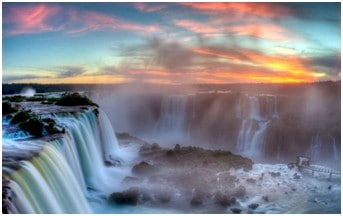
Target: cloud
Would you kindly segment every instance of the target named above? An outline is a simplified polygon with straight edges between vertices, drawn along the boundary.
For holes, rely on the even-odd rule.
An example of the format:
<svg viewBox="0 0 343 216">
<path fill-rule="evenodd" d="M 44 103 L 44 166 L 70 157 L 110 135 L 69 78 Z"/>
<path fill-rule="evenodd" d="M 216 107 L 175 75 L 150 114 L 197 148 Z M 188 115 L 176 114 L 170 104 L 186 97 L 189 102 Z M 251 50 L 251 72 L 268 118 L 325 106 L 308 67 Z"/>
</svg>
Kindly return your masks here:
<svg viewBox="0 0 343 216">
<path fill-rule="evenodd" d="M 246 14 L 253 15 L 261 17 L 276 18 L 287 16 L 291 16 L 292 12 L 289 8 L 282 6 L 284 5 L 269 3 L 259 3 L 225 2 L 210 2 L 202 3 L 204 2 L 199 3 L 193 2 L 180 2 L 179 4 L 190 7 L 201 12 L 208 13 L 214 12 L 221 13 L 226 13 L 231 12 L 229 13 L 239 15 Z"/>
<path fill-rule="evenodd" d="M 266 54 L 260 51 L 239 47 L 231 48 L 223 46 L 218 46 L 208 45 L 206 46 L 196 47 L 192 50 L 203 57 L 214 64 L 212 68 L 216 68 L 215 65 L 218 59 L 226 60 L 228 64 L 225 66 L 230 71 L 235 70 L 238 74 L 244 71 L 242 67 L 246 68 L 249 67 L 257 67 L 263 70 L 259 70 L 259 74 L 264 75 L 263 71 L 269 71 L 270 75 L 265 77 L 272 77 L 273 73 L 277 77 L 281 75 L 286 79 L 292 80 L 307 81 L 313 81 L 319 77 L 325 76 L 325 71 L 318 71 L 313 69 L 309 64 L 310 59 L 305 57 L 293 55 L 294 56 L 281 56 Z M 229 71 L 221 67 L 217 67 L 216 71 L 221 70 Z M 264 76 L 257 76 L 257 72 L 254 77 L 258 80 Z M 198 66 L 202 62 L 197 62 Z M 256 72 L 256 69 L 252 70 Z"/>
<path fill-rule="evenodd" d="M 152 53 L 152 61 L 153 63 L 162 67 L 165 69 L 175 72 L 183 72 L 187 71 L 187 67 L 189 67 L 192 63 L 193 58 L 193 54 L 191 50 L 187 47 L 175 41 L 168 42 L 164 41 L 159 38 L 155 37 L 148 42 L 148 46 Z"/>
<path fill-rule="evenodd" d="M 6 5 L 3 16 L 4 20 L 3 21 L 6 28 L 4 32 L 7 35 L 30 34 L 35 34 L 44 32 L 57 31 L 61 29 L 61 26 L 57 25 L 53 25 L 49 24 L 49 20 L 53 19 L 61 10 L 61 8 L 57 6 L 50 6 L 43 4 L 38 5 L 14 6 L 8 6 Z"/>
<path fill-rule="evenodd" d="M 4 82 L 2 83 L 8 83 L 20 81 L 26 81 L 27 83 L 27 80 L 35 80 L 40 79 L 51 78 L 48 76 L 42 76 L 29 74 L 27 75 L 3 75 L 2 81 Z"/>
<path fill-rule="evenodd" d="M 89 31 L 110 30 L 120 30 L 131 31 L 139 33 L 143 32 L 146 33 L 152 33 L 158 31 L 159 27 L 155 25 L 144 25 L 136 24 L 131 22 L 125 21 L 116 17 L 102 14 L 90 11 L 82 11 L 70 10 L 68 14 L 69 14 L 71 24 L 70 24 L 68 29 L 66 29 L 68 34 L 73 34 L 85 32 Z"/>
<path fill-rule="evenodd" d="M 233 26 L 227 27 L 227 31 L 234 34 L 238 36 L 249 36 L 268 40 L 273 41 L 281 42 L 285 42 L 289 41 L 295 37 L 290 37 L 290 34 L 291 35 L 289 30 L 284 28 L 279 25 L 269 24 L 251 24 L 249 25 L 245 25 Z"/>
<path fill-rule="evenodd" d="M 116 31 L 129 31 L 143 34 L 152 33 L 157 31 L 161 28 L 156 25 L 146 25 L 129 22 L 121 19 L 115 16 L 111 16 L 92 11 L 80 10 L 76 10 L 70 7 L 63 7 L 52 4 L 41 4 L 19 5 L 6 4 L 4 11 L 4 34 L 8 36 L 12 35 L 31 34 L 38 34 L 47 32 L 60 31 L 70 34 L 76 34 L 91 31 L 109 30 Z"/>
<path fill-rule="evenodd" d="M 135 4 L 134 2 L 134 7 L 138 10 L 143 12 L 147 12 L 149 13 L 159 11 L 167 7 L 167 5 L 165 5 L 153 3 L 136 2 Z"/>
<path fill-rule="evenodd" d="M 56 73 L 56 78 L 63 78 L 76 77 L 82 75 L 86 72 L 85 68 L 82 66 L 64 65 L 65 66 L 56 67 L 52 70 Z"/>
<path fill-rule="evenodd" d="M 335 75 L 333 76 L 340 74 L 341 68 L 341 53 L 336 53 L 334 54 L 329 54 L 318 56 L 313 57 L 308 60 L 307 65 L 307 66 L 319 71 L 325 72 L 328 76 Z"/>
<path fill-rule="evenodd" d="M 191 20 L 183 19 L 181 20 L 174 20 L 174 24 L 177 26 L 182 27 L 186 29 L 196 33 L 200 33 L 206 36 L 217 36 L 223 33 L 221 31 L 218 27 L 214 27 L 213 25 L 204 25 L 204 23 L 198 22 Z"/>
</svg>

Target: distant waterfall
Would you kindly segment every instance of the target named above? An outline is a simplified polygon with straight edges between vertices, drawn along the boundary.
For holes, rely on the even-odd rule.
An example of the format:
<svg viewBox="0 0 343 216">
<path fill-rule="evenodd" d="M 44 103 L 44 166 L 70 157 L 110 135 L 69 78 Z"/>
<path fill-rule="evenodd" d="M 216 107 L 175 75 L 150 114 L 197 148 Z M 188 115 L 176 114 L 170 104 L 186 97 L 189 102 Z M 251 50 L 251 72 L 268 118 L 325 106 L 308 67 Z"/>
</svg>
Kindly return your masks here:
<svg viewBox="0 0 343 216">
<path fill-rule="evenodd" d="M 267 117 L 270 118 L 278 118 L 279 116 L 277 104 L 277 96 L 275 95 L 271 96 L 267 96 L 266 98 L 267 108 L 266 106 L 267 112 Z"/>
<path fill-rule="evenodd" d="M 239 132 L 237 141 L 236 150 L 240 153 L 246 156 L 255 157 L 260 157 L 264 155 L 264 151 L 265 135 L 267 129 L 271 121 L 262 117 L 260 113 L 260 107 L 259 98 L 254 96 L 250 96 L 244 105 L 240 99 L 238 108 L 242 110 L 236 110 L 236 115 L 242 118 L 241 128 Z M 243 109 L 248 110 L 245 113 Z"/>
<path fill-rule="evenodd" d="M 165 135 L 172 139 L 182 139 L 186 133 L 186 108 L 188 97 L 187 95 L 169 95 L 162 99 L 160 115 L 159 119 L 157 123 L 157 130 L 159 134 Z"/>
<path fill-rule="evenodd" d="M 66 132 L 63 137 L 55 140 L 44 143 L 41 141 L 28 141 L 27 145 L 22 145 L 18 144 L 14 141 L 4 142 L 3 148 L 5 149 L 7 161 L 11 161 L 11 154 L 16 158 L 15 150 L 20 145 L 23 151 L 17 152 L 20 156 L 26 154 L 26 147 L 28 152 L 39 152 L 38 156 L 34 157 L 30 156 L 25 160 L 18 161 L 16 165 L 21 168 L 14 170 L 10 167 L 3 166 L 3 172 L 6 171 L 6 177 L 10 181 L 9 186 L 12 192 L 13 213 L 92 213 L 86 198 L 88 188 L 95 190 L 107 192 L 106 189 L 110 187 L 113 183 L 106 181 L 105 174 L 105 161 L 109 160 L 120 161 L 119 154 L 118 143 L 107 118 L 105 114 L 101 111 L 97 114 L 93 111 L 88 111 L 74 114 L 68 113 L 55 115 L 56 122 L 66 128 Z M 96 115 L 100 115 L 98 119 Z"/>
<path fill-rule="evenodd" d="M 336 142 L 335 138 L 334 137 L 332 138 L 333 140 L 332 146 L 333 150 L 333 158 L 335 162 L 339 161 L 339 154 L 337 149 Z"/>
<path fill-rule="evenodd" d="M 311 144 L 307 153 L 308 156 L 312 158 L 310 159 L 314 162 L 318 162 L 319 159 L 320 161 L 321 155 L 321 141 L 318 134 L 314 137 L 312 137 L 311 142 Z"/>
</svg>

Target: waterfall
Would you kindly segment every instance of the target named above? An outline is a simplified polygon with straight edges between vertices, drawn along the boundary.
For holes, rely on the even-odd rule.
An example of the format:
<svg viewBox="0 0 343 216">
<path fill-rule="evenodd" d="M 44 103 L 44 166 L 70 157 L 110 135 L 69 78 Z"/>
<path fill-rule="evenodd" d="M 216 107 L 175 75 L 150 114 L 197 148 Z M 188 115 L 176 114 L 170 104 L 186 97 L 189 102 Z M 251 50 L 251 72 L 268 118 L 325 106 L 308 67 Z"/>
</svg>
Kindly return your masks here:
<svg viewBox="0 0 343 216">
<path fill-rule="evenodd" d="M 260 111 L 260 106 L 259 101 L 257 97 L 249 97 L 249 119 L 257 120 L 255 121 L 261 120 Z"/>
<path fill-rule="evenodd" d="M 311 142 L 311 144 L 308 151 L 307 155 L 309 155 L 310 156 L 312 161 L 316 163 L 316 161 L 317 163 L 319 159 L 320 161 L 321 153 L 321 144 L 318 133 L 315 137 L 312 137 Z"/>
<path fill-rule="evenodd" d="M 333 157 L 334 161 L 338 161 L 339 159 L 339 155 L 336 144 L 336 141 L 334 137 L 332 137 L 333 141 L 332 145 L 333 151 Z"/>
<path fill-rule="evenodd" d="M 32 162 L 26 161 L 20 161 L 20 169 L 11 173 L 9 177 L 11 181 L 10 186 L 14 185 L 13 190 L 15 194 L 13 203 L 16 204 L 18 203 L 17 207 L 20 213 L 90 213 L 90 209 L 84 195 L 71 170 L 67 162 L 60 152 L 51 144 L 47 144 L 38 157 L 33 159 Z"/>
<path fill-rule="evenodd" d="M 171 138 L 177 139 L 181 139 L 185 137 L 186 123 L 186 108 L 188 97 L 187 95 L 170 95 L 163 98 L 161 105 L 160 117 L 157 123 L 157 128 L 158 134 L 166 135 Z"/>
<path fill-rule="evenodd" d="M 5 154 L 6 162 L 3 166 L 3 171 L 9 181 L 9 186 L 13 194 L 11 202 L 15 205 L 10 209 L 14 212 L 23 213 L 90 213 L 92 212 L 87 201 L 88 189 L 96 190 L 104 194 L 110 193 L 109 188 L 113 188 L 113 182 L 107 181 L 105 161 L 109 160 L 117 162 L 122 160 L 118 158 L 120 153 L 117 140 L 107 117 L 104 112 L 100 110 L 97 115 L 94 110 L 86 110 L 88 111 L 77 113 L 64 113 L 49 116 L 55 119 L 57 124 L 64 127 L 67 131 L 61 137 L 48 142 L 37 140 L 18 142 L 14 140 L 5 140 L 3 147 L 3 154 Z M 16 161 L 18 169 L 14 169 L 10 165 L 6 166 L 11 161 Z M 18 158 L 25 158 L 19 162 Z"/>
<path fill-rule="evenodd" d="M 240 110 L 236 112 L 239 113 L 239 116 L 243 116 L 241 127 L 238 135 L 236 149 L 238 152 L 246 156 L 255 157 L 263 157 L 264 153 L 265 133 L 270 123 L 270 120 L 263 118 L 260 113 L 260 109 L 259 98 L 252 96 L 254 97 L 248 97 L 248 102 L 247 104 L 241 104 L 241 99 L 238 107 L 243 110 L 244 105 L 248 105 L 248 115 L 244 116 L 242 115 L 243 111 Z"/>
</svg>

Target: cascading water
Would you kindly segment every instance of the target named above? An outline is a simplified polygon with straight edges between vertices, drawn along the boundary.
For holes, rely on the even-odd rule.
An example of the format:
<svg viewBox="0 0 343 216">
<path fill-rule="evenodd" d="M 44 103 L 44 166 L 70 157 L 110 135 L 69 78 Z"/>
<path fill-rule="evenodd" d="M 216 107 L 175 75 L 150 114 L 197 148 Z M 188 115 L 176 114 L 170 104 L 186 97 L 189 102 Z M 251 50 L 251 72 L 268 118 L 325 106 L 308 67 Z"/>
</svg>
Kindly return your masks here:
<svg viewBox="0 0 343 216">
<path fill-rule="evenodd" d="M 332 149 L 333 154 L 333 158 L 335 162 L 338 162 L 339 160 L 339 155 L 336 144 L 336 140 L 333 136 L 332 138 L 333 140 L 332 147 L 333 151 Z"/>
<path fill-rule="evenodd" d="M 321 156 L 321 141 L 319 136 L 318 134 L 314 137 L 312 137 L 311 144 L 308 151 L 307 155 L 311 158 L 312 161 L 317 162 L 320 160 Z"/>
<path fill-rule="evenodd" d="M 236 149 L 238 152 L 246 156 L 249 156 L 254 158 L 258 158 L 264 155 L 264 150 L 265 134 L 267 129 L 270 124 L 270 120 L 261 116 L 260 111 L 260 107 L 259 98 L 254 96 L 248 96 L 248 103 L 242 104 L 242 100 L 240 98 L 238 109 L 240 110 L 236 110 L 236 115 L 242 119 L 242 123 L 241 128 L 238 135 Z M 244 108 L 247 108 L 247 113 L 244 113 Z"/>
<path fill-rule="evenodd" d="M 21 168 L 20 169 L 9 174 L 8 177 L 10 180 L 10 186 L 14 185 L 13 190 L 14 194 L 15 194 L 13 202 L 20 213 L 90 213 L 90 208 L 82 191 L 67 162 L 60 152 L 52 144 L 47 143 L 44 148 L 40 153 L 38 157 L 34 158 L 31 162 L 27 161 L 21 161 L 19 164 Z"/>
<path fill-rule="evenodd" d="M 5 173 L 5 178 L 9 180 L 9 186 L 13 194 L 11 203 L 13 204 L 10 210 L 13 213 L 91 213 L 92 211 L 86 198 L 88 195 L 88 188 L 108 194 L 109 188 L 113 189 L 113 182 L 106 181 L 106 170 L 105 161 L 119 161 L 118 153 L 119 155 L 118 143 L 106 115 L 101 111 L 98 113 L 99 117 L 99 122 L 94 110 L 73 114 L 69 113 L 60 114 L 52 116 L 58 124 L 66 128 L 66 133 L 60 138 L 47 142 L 37 140 L 25 141 L 26 145 L 17 142 L 13 140 L 4 140 L 3 151 L 6 163 L 2 166 Z M 25 158 L 13 166 L 10 162 L 19 156 Z M 24 150 L 16 153 L 17 149 Z"/>
<path fill-rule="evenodd" d="M 172 140 L 181 140 L 185 137 L 186 123 L 186 108 L 188 97 L 187 95 L 170 95 L 163 98 L 162 101 L 161 108 L 160 117 L 157 123 L 157 132 L 163 136 L 168 136 Z"/>
</svg>

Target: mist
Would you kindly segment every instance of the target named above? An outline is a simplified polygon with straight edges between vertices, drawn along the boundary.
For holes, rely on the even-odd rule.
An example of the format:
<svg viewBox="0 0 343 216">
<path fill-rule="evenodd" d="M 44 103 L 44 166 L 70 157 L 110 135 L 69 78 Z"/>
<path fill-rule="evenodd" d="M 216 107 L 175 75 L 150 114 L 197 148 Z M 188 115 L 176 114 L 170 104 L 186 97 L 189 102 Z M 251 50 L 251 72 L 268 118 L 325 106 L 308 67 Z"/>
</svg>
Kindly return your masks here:
<svg viewBox="0 0 343 216">
<path fill-rule="evenodd" d="M 91 94 L 91 98 L 107 113 L 116 132 L 129 134 L 147 141 L 171 148 L 178 144 L 182 146 L 196 146 L 211 149 L 218 149 L 230 151 L 244 155 L 260 162 L 288 162 L 294 160 L 296 155 L 305 155 L 311 157 L 317 163 L 338 166 L 340 151 L 340 98 L 336 91 L 340 83 L 325 83 L 294 85 L 287 84 L 273 85 L 262 84 L 212 85 L 150 85 L 141 83 L 98 89 Z"/>
</svg>

